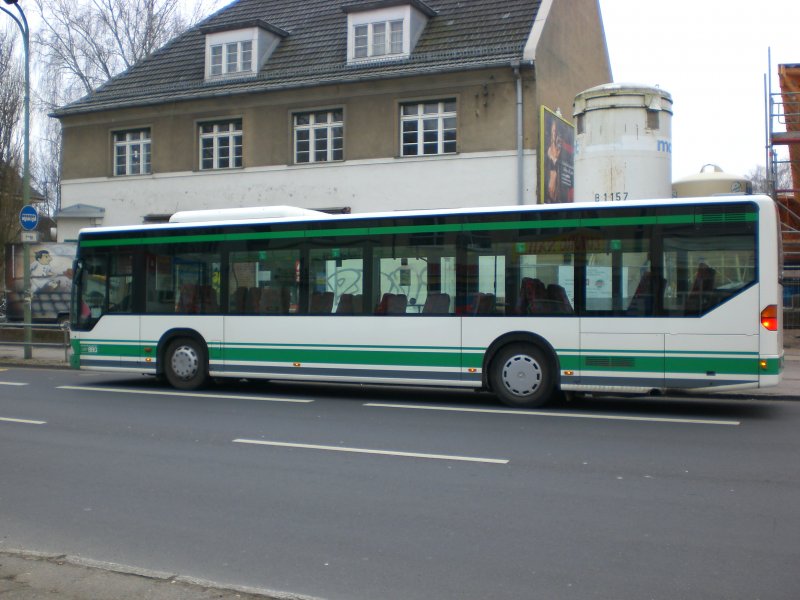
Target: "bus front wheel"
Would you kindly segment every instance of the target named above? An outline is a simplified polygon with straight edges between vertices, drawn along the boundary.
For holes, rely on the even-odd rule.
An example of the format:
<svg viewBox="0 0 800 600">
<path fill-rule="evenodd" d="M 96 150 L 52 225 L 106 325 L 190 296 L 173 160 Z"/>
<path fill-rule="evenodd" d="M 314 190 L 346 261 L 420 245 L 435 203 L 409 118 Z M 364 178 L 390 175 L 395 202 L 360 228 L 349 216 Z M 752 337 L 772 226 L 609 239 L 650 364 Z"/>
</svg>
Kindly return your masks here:
<svg viewBox="0 0 800 600">
<path fill-rule="evenodd" d="M 165 374 L 169 383 L 177 389 L 192 390 L 202 387 L 207 382 L 207 367 L 206 354 L 202 344 L 192 338 L 180 338 L 171 342 L 167 348 L 166 355 Z"/>
<path fill-rule="evenodd" d="M 492 390 L 505 405 L 517 408 L 534 408 L 544 406 L 551 398 L 555 382 L 552 362 L 538 346 L 526 344 L 512 344 L 500 350 L 491 363 Z"/>
</svg>

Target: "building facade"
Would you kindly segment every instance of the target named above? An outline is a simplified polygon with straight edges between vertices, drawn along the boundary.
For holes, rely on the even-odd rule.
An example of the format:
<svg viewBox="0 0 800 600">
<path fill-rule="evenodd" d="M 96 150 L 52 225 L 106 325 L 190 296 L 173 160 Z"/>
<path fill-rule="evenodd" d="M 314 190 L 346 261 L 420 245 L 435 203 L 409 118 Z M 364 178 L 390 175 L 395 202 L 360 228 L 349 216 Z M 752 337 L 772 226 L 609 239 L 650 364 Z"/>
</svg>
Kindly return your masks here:
<svg viewBox="0 0 800 600">
<path fill-rule="evenodd" d="M 63 126 L 62 209 L 69 222 L 58 240 L 73 239 L 81 220 L 75 216 L 95 208 L 90 224 L 119 225 L 162 221 L 178 210 L 286 204 L 307 208 L 357 212 L 383 210 L 536 203 L 536 162 L 539 106 L 569 109 L 577 92 L 612 79 L 597 0 L 347 0 L 240 0 L 224 8 L 91 95 L 55 112 Z"/>
</svg>

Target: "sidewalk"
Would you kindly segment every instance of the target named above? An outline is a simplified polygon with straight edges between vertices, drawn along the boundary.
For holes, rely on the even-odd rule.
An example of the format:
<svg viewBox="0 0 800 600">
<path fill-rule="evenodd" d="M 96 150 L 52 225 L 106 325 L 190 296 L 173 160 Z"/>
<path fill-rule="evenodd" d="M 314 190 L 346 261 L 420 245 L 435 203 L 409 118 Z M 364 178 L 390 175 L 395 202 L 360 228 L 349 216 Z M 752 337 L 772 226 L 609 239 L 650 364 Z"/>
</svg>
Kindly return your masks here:
<svg viewBox="0 0 800 600">
<path fill-rule="evenodd" d="M 68 358 L 72 353 L 71 348 L 65 352 L 64 347 L 46 346 L 31 346 L 31 352 L 32 356 L 29 360 L 24 358 L 24 344 L 16 344 L 12 345 L 0 342 L 0 366 L 18 366 L 52 368 L 69 368 L 69 363 Z"/>
<path fill-rule="evenodd" d="M 239 586 L 226 586 L 215 583 L 169 573 L 149 571 L 70 556 L 51 555 L 39 553 L 0 549 L 0 598 L 11 600 L 252 600 L 315 600 L 310 597 Z"/>
</svg>

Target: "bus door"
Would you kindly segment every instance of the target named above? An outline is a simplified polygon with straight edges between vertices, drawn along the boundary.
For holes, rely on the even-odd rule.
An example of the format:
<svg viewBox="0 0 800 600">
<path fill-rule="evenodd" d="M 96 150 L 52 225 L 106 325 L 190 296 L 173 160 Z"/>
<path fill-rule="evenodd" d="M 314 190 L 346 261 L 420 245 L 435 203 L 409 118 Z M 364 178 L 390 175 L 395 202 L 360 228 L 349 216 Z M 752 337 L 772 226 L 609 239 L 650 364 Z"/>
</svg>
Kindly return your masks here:
<svg viewBox="0 0 800 600">
<path fill-rule="evenodd" d="M 135 255 L 126 249 L 107 251 L 90 254 L 82 261 L 79 278 L 75 320 L 78 331 L 85 330 L 79 334 L 79 349 L 80 365 L 91 368 L 136 368 L 140 334 L 140 317 L 134 311 L 134 289 L 133 276 Z"/>
<path fill-rule="evenodd" d="M 658 308 L 658 298 L 664 286 L 659 267 L 651 261 L 650 244 L 646 231 L 640 228 L 609 229 L 590 230 L 584 240 L 586 245 L 585 263 L 578 272 L 582 272 L 582 298 L 583 306 L 580 330 L 580 385 L 587 385 L 646 389 L 663 387 L 665 372 L 665 335 L 666 319 L 653 318 Z"/>
</svg>

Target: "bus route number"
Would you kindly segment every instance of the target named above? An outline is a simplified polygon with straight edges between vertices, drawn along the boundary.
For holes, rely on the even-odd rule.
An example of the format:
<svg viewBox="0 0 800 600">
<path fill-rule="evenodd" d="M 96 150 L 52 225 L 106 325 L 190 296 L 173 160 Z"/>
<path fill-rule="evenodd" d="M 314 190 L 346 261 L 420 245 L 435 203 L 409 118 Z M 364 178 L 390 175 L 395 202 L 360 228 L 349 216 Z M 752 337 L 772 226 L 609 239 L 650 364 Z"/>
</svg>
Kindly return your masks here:
<svg viewBox="0 0 800 600">
<path fill-rule="evenodd" d="M 595 202 L 606 201 L 623 201 L 628 199 L 628 192 L 626 191 L 623 192 L 618 191 L 614 192 L 596 193 L 594 196 Z"/>
</svg>

